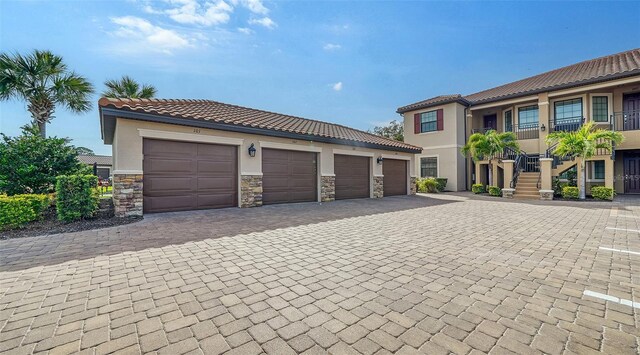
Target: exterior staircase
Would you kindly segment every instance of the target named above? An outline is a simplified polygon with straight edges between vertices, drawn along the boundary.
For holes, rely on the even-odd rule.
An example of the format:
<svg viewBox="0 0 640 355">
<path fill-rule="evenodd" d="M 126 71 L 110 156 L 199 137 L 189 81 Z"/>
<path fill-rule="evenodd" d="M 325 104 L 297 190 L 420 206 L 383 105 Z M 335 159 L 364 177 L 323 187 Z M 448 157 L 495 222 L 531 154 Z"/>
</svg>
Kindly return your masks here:
<svg viewBox="0 0 640 355">
<path fill-rule="evenodd" d="M 540 172 L 521 172 L 518 177 L 516 187 L 513 195 L 514 199 L 540 199 L 539 189 L 538 189 L 537 185 L 539 178 Z"/>
</svg>

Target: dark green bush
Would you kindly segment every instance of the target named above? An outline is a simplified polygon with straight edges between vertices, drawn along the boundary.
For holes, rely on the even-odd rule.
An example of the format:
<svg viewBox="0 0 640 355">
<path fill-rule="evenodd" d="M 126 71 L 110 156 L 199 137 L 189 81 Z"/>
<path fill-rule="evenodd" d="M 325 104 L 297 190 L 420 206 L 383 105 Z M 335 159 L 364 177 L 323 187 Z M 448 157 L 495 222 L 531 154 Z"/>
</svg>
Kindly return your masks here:
<svg viewBox="0 0 640 355">
<path fill-rule="evenodd" d="M 473 184 L 472 187 L 472 192 L 476 194 L 486 193 L 485 187 L 483 184 Z"/>
<path fill-rule="evenodd" d="M 434 193 L 438 192 L 438 182 L 433 178 L 422 178 L 418 180 L 417 185 L 418 192 L 425 193 Z"/>
<path fill-rule="evenodd" d="M 592 187 L 591 188 L 591 194 L 594 199 L 605 200 L 613 200 L 615 193 L 614 189 L 603 186 L 594 186 Z"/>
<path fill-rule="evenodd" d="M 579 195 L 579 191 L 578 187 L 570 186 L 566 186 L 562 188 L 562 197 L 566 199 L 578 199 Z"/>
<path fill-rule="evenodd" d="M 75 220 L 93 217 L 98 209 L 99 199 L 99 193 L 97 187 L 98 180 L 96 176 L 92 175 L 62 175 L 57 177 L 56 182 L 56 207 L 58 219 L 67 222 Z"/>
<path fill-rule="evenodd" d="M 495 196 L 498 197 L 502 196 L 502 189 L 496 186 L 489 186 L 488 191 L 491 196 Z"/>
<path fill-rule="evenodd" d="M 437 183 L 437 188 L 438 192 L 442 192 L 445 190 L 448 180 L 447 178 L 435 178 L 435 179 Z"/>
<path fill-rule="evenodd" d="M 20 227 L 29 222 L 39 219 L 49 205 L 49 199 L 47 195 L 41 194 L 34 194 L 28 195 L 27 194 L 10 196 L 2 195 L 0 197 L 0 230 Z"/>
</svg>

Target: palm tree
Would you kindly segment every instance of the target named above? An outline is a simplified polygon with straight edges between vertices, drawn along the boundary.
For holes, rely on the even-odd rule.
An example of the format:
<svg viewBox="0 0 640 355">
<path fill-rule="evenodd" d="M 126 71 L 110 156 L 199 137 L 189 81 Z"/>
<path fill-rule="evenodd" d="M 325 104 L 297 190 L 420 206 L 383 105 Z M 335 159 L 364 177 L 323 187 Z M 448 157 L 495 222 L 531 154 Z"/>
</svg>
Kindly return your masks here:
<svg viewBox="0 0 640 355">
<path fill-rule="evenodd" d="M 580 127 L 578 131 L 560 131 L 551 133 L 547 136 L 546 141 L 549 146 L 557 144 L 552 154 L 564 157 L 581 158 L 579 167 L 580 173 L 580 199 L 586 199 L 586 176 L 585 161 L 595 155 L 598 149 L 603 149 L 608 152 L 611 152 L 614 143 L 619 144 L 624 140 L 624 136 L 618 132 L 602 129 L 594 129 L 594 122 L 588 122 Z"/>
<path fill-rule="evenodd" d="M 467 143 L 461 149 L 461 154 L 467 157 L 471 157 L 476 162 L 480 160 L 488 160 L 489 164 L 489 185 L 493 186 L 492 167 L 492 160 L 502 155 L 505 149 L 509 148 L 519 153 L 519 146 L 516 135 L 512 132 L 507 132 L 499 133 L 494 130 L 489 130 L 483 134 L 484 133 L 475 133 L 470 136 Z"/>
<path fill-rule="evenodd" d="M 120 80 L 108 80 L 104 83 L 107 88 L 107 90 L 102 93 L 102 96 L 112 98 L 153 98 L 156 94 L 156 88 L 150 85 L 145 84 L 141 85 L 130 77 L 125 75 Z"/>
<path fill-rule="evenodd" d="M 37 125 L 41 136 L 46 138 L 46 124 L 52 120 L 56 105 L 60 104 L 75 113 L 87 112 L 91 109 L 90 96 L 93 92 L 93 87 L 89 81 L 83 77 L 68 69 L 62 58 L 49 51 L 36 50 L 25 56 L 18 54 L 10 55 L 6 53 L 0 54 L 0 100 L 20 99 L 27 102 L 27 108 L 33 119 L 33 123 Z"/>
</svg>

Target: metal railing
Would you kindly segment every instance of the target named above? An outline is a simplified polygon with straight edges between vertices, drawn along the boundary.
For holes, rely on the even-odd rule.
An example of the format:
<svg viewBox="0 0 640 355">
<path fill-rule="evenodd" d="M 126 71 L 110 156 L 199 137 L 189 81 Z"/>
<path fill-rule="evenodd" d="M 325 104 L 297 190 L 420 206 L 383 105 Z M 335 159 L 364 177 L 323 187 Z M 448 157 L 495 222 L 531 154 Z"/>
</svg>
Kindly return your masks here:
<svg viewBox="0 0 640 355">
<path fill-rule="evenodd" d="M 508 156 L 510 155 L 517 154 L 514 159 L 514 167 L 513 176 L 510 185 L 511 188 L 515 188 L 519 176 L 521 172 L 540 172 L 539 155 L 530 155 L 525 152 L 515 153 L 516 152 L 507 148 L 504 154 Z"/>
<path fill-rule="evenodd" d="M 576 131 L 582 126 L 585 121 L 584 117 L 580 118 L 558 119 L 550 120 L 550 132 L 566 131 L 567 132 Z"/>
<path fill-rule="evenodd" d="M 640 110 L 631 110 L 633 111 L 616 112 L 611 115 L 611 119 L 612 129 L 620 131 L 640 130 Z"/>
<path fill-rule="evenodd" d="M 484 128 L 476 128 L 472 129 L 472 134 L 476 133 L 480 133 L 484 134 L 489 131 L 492 130 L 498 131 L 497 130 L 497 129 L 490 127 L 486 127 Z"/>
<path fill-rule="evenodd" d="M 539 123 L 529 123 L 527 124 L 521 124 L 515 125 L 513 130 L 516 135 L 518 140 L 533 139 L 539 139 Z"/>
</svg>

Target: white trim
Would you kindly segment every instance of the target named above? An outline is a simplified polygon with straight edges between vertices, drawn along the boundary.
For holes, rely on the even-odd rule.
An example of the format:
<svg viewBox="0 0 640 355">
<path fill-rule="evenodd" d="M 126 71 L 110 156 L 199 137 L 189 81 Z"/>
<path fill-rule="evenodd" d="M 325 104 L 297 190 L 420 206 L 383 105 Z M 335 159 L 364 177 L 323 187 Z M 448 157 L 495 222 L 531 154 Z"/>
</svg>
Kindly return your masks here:
<svg viewBox="0 0 640 355">
<path fill-rule="evenodd" d="M 320 147 L 302 145 L 285 143 L 281 143 L 266 141 L 259 141 L 260 147 L 263 148 L 273 149 L 292 150 L 298 151 L 315 152 L 319 153 L 322 152 L 322 148 Z"/>
<path fill-rule="evenodd" d="M 389 159 L 394 160 L 392 159 L 399 160 L 405 160 L 410 161 L 411 159 L 411 157 L 404 156 L 398 155 L 385 154 L 381 154 L 381 155 L 384 161 L 384 159 Z M 384 165 L 384 162 L 383 163 Z"/>
<path fill-rule="evenodd" d="M 221 144 L 232 145 L 237 145 L 239 146 L 243 144 L 244 139 L 225 137 L 201 134 L 196 134 L 176 132 L 145 129 L 140 128 L 138 130 L 139 136 L 146 138 L 164 139 L 168 140 L 181 141 L 197 142 Z"/>
<path fill-rule="evenodd" d="M 606 229 L 611 230 L 615 230 L 631 232 L 640 233 L 640 230 L 629 229 L 623 228 L 610 227 L 606 227 Z"/>
<path fill-rule="evenodd" d="M 334 177 L 337 175 L 333 174 L 321 174 L 321 177 Z"/>
<path fill-rule="evenodd" d="M 517 98 L 509 100 L 493 102 L 476 106 L 471 106 L 470 111 L 474 111 L 488 108 L 492 108 L 496 107 L 519 103 L 523 103 L 529 101 L 538 101 L 538 95 L 529 96 Z"/>
<path fill-rule="evenodd" d="M 460 148 L 464 145 L 458 144 L 452 144 L 448 145 L 432 146 L 425 147 L 421 147 L 424 149 L 437 149 L 456 148 Z"/>
<path fill-rule="evenodd" d="M 116 174 L 123 175 L 134 175 L 143 174 L 143 171 L 141 170 L 114 170 L 112 173 L 112 175 L 118 175 Z"/>
<path fill-rule="evenodd" d="M 359 156 L 370 157 L 374 157 L 374 153 L 370 152 L 359 151 L 353 150 L 337 149 L 333 149 L 333 154 L 336 155 L 344 155 Z"/>
<path fill-rule="evenodd" d="M 380 174 L 379 175 L 377 174 L 373 174 L 374 177 L 384 177 L 384 175 Z"/>
<path fill-rule="evenodd" d="M 640 302 L 635 302 L 631 300 L 624 299 L 593 291 L 588 290 L 584 290 L 582 295 L 600 299 L 628 306 L 634 308 L 640 309 Z"/>
<path fill-rule="evenodd" d="M 438 154 L 434 154 L 430 155 L 416 155 L 416 159 L 418 168 L 418 176 L 421 178 L 425 178 L 421 176 L 421 159 L 424 158 L 436 158 L 437 167 L 436 165 L 437 172 L 437 175 L 433 178 L 441 176 L 440 175 L 440 162 L 439 155 Z"/>
<path fill-rule="evenodd" d="M 609 93 L 589 93 L 589 121 L 590 121 L 597 125 L 604 124 L 610 124 L 611 116 L 613 113 L 613 94 Z M 595 122 L 593 114 L 593 97 L 599 97 L 604 96 L 608 98 L 607 117 L 607 121 L 601 121 Z"/>
<path fill-rule="evenodd" d="M 599 249 L 604 250 L 615 252 L 624 253 L 635 255 L 639 255 L 640 257 L 640 252 L 633 252 L 635 251 L 617 249 L 604 247 L 599 247 Z"/>
<path fill-rule="evenodd" d="M 243 176 L 263 176 L 263 173 L 259 172 L 241 172 L 240 175 Z"/>
</svg>

